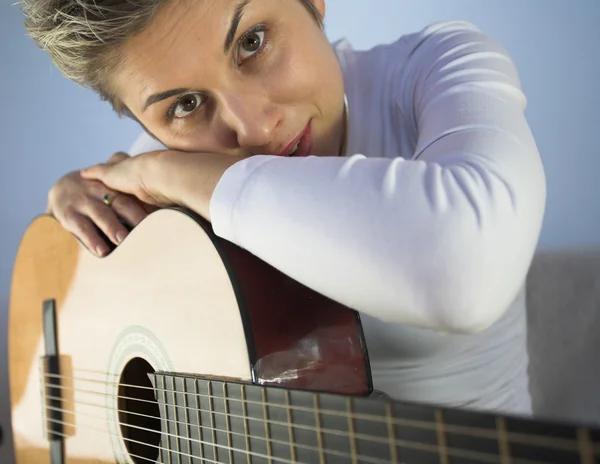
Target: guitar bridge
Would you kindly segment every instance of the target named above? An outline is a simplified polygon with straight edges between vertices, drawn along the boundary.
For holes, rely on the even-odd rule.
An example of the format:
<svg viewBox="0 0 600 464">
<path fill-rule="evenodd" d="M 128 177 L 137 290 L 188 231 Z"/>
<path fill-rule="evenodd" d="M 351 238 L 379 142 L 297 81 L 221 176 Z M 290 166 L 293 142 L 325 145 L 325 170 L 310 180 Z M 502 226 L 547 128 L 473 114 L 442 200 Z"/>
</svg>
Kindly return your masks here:
<svg viewBox="0 0 600 464">
<path fill-rule="evenodd" d="M 46 434 L 50 444 L 50 464 L 64 464 L 64 429 L 62 391 L 60 377 L 60 362 L 58 346 L 56 311 L 55 300 L 44 300 L 42 313 L 44 334 L 45 354 L 41 359 L 42 388 L 45 413 Z"/>
</svg>

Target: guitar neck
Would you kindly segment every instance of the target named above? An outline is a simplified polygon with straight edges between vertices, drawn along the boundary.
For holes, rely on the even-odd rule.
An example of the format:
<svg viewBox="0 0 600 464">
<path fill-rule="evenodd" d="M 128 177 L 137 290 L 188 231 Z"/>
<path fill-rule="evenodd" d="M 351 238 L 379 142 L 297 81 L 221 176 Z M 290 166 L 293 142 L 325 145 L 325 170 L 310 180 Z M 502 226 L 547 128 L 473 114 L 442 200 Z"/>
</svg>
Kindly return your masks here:
<svg viewBox="0 0 600 464">
<path fill-rule="evenodd" d="M 199 377 L 156 373 L 152 378 L 161 413 L 163 454 L 161 462 L 179 462 L 181 455 L 201 456 L 208 462 L 250 462 L 266 460 L 270 462 L 309 463 L 315 462 L 408 463 L 453 463 L 457 462 L 542 463 L 600 463 L 600 430 L 581 426 L 565 425 L 516 417 L 500 416 L 487 413 L 321 393 L 317 393 L 212 380 Z"/>
</svg>

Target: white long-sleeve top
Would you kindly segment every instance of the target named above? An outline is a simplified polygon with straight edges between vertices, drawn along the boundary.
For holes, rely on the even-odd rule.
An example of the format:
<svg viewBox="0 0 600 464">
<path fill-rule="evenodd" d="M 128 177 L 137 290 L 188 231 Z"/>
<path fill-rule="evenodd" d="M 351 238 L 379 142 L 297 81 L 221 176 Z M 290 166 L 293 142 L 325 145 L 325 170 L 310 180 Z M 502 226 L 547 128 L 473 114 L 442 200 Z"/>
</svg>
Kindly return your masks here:
<svg viewBox="0 0 600 464">
<path fill-rule="evenodd" d="M 396 42 L 357 52 L 344 40 L 334 45 L 343 73 L 349 108 L 349 135 L 346 156 L 287 158 L 260 154 L 237 163 L 225 172 L 212 197 L 210 209 L 214 233 L 248 250 L 304 285 L 361 312 L 376 387 L 398 399 L 526 412 L 531 408 L 527 387 L 524 282 L 540 233 L 546 198 L 545 178 L 540 156 L 524 114 L 526 103 L 515 67 L 505 49 L 470 23 L 462 22 L 436 23 L 417 33 L 403 36 Z M 147 135 L 136 143 L 133 153 L 160 148 Z"/>
</svg>

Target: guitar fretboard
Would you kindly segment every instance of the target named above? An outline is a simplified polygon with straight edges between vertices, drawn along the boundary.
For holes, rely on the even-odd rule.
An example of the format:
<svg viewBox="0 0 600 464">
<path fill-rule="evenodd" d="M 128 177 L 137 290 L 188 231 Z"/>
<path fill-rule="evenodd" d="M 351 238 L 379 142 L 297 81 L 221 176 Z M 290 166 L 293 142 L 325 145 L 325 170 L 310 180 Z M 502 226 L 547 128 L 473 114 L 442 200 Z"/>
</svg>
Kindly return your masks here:
<svg viewBox="0 0 600 464">
<path fill-rule="evenodd" d="M 162 438 L 160 462 L 169 463 L 335 463 L 501 463 L 571 463 L 600 464 L 600 431 L 596 429 L 551 423 L 463 410 L 442 409 L 429 406 L 266 387 L 185 376 L 156 373 L 152 378 L 161 413 Z"/>
</svg>

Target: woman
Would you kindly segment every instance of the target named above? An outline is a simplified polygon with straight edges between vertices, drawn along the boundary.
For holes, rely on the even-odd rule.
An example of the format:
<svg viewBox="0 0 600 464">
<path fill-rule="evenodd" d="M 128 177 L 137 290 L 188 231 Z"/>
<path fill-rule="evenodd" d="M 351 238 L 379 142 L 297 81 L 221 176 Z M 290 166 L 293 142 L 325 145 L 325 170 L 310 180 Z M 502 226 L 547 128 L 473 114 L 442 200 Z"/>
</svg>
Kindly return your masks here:
<svg viewBox="0 0 600 464">
<path fill-rule="evenodd" d="M 470 23 L 458 22 L 441 23 L 365 52 L 355 52 L 346 41 L 330 45 L 322 28 L 325 0 L 223 0 L 219 2 L 163 0 L 96 2 L 89 0 L 24 0 L 28 30 L 68 77 L 95 90 L 119 112 L 135 118 L 147 131 L 128 155 L 119 153 L 107 163 L 65 176 L 50 191 L 48 211 L 100 256 L 108 252 L 94 224 L 116 245 L 128 234 L 119 219 L 135 227 L 151 206 L 184 205 L 211 221 L 216 234 L 246 249 L 307 286 L 361 312 L 376 386 L 396 399 L 528 414 L 532 406 L 528 391 L 524 281 L 541 229 L 546 195 L 543 167 L 524 114 L 526 103 L 514 65 L 503 48 Z"/>
</svg>

